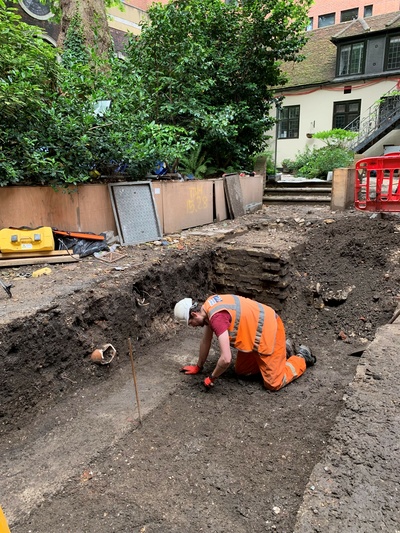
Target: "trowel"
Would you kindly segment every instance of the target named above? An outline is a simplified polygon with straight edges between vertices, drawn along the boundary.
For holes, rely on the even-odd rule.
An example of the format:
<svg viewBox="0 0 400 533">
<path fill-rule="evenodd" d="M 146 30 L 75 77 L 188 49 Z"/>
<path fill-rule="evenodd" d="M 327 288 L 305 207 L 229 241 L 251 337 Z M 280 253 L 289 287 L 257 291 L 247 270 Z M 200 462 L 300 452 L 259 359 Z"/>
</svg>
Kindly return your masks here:
<svg viewBox="0 0 400 533">
<path fill-rule="evenodd" d="M 14 286 L 11 284 L 5 284 L 0 278 L 0 284 L 4 289 L 10 298 L 12 297 L 11 288 Z"/>
<path fill-rule="evenodd" d="M 366 349 L 370 346 L 371 342 L 357 342 L 359 343 L 351 344 L 347 344 L 343 343 L 343 344 L 340 349 L 340 350 L 344 355 L 357 357 L 361 357 Z"/>
</svg>

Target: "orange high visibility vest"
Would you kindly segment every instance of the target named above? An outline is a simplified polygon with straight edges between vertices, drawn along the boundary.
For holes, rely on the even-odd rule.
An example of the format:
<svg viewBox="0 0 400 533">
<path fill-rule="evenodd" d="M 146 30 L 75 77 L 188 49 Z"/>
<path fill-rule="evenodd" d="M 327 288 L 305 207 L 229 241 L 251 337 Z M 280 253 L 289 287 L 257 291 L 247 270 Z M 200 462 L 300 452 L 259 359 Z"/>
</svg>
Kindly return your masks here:
<svg viewBox="0 0 400 533">
<path fill-rule="evenodd" d="M 7 523 L 6 519 L 2 510 L 1 505 L 0 507 L 0 533 L 10 533 L 10 530 Z"/>
<path fill-rule="evenodd" d="M 277 316 L 274 310 L 268 306 L 244 297 L 228 294 L 230 295 L 214 295 L 208 298 L 203 306 L 209 319 L 217 312 L 224 310 L 228 311 L 232 318 L 230 326 L 228 330 L 230 342 L 230 345 L 239 350 L 245 352 L 257 351 L 261 354 L 268 355 L 274 352 L 277 327 Z"/>
</svg>

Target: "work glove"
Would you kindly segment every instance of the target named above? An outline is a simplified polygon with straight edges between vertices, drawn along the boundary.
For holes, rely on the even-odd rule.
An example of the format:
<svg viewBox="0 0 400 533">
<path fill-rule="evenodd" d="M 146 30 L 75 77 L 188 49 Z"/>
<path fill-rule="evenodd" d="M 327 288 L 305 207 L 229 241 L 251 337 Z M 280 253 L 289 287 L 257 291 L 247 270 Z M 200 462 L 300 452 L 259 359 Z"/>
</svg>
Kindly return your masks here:
<svg viewBox="0 0 400 533">
<path fill-rule="evenodd" d="M 204 385 L 208 390 L 214 386 L 214 382 L 216 378 L 211 377 L 213 376 L 207 376 L 203 382 Z"/>
<path fill-rule="evenodd" d="M 197 374 L 203 369 L 197 365 L 188 365 L 181 368 L 180 371 L 186 373 L 184 374 L 191 375 Z"/>
</svg>

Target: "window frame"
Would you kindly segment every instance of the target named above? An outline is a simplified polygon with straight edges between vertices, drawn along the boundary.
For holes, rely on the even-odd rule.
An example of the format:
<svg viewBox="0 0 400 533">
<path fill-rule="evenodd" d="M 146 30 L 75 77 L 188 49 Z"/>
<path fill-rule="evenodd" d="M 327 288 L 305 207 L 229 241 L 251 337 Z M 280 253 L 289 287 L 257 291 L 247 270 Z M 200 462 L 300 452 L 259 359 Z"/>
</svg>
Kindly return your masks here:
<svg viewBox="0 0 400 533">
<path fill-rule="evenodd" d="M 359 8 L 357 7 L 355 8 L 354 8 L 343 10 L 340 13 L 340 22 L 348 22 L 358 18 L 358 16 Z M 355 12 L 355 17 L 353 16 L 349 17 L 351 18 L 345 17 L 347 18 L 343 19 L 343 15 L 353 13 L 351 12 Z"/>
<path fill-rule="evenodd" d="M 355 113 L 348 110 L 344 111 L 345 119 L 345 124 L 342 126 L 336 124 L 335 119 L 337 115 L 343 114 L 343 112 L 340 113 L 338 112 L 335 113 L 335 107 L 339 105 L 343 105 L 347 106 L 351 104 L 358 104 L 358 118 L 360 122 L 361 110 L 361 99 L 353 99 L 351 100 L 344 100 L 333 102 L 332 123 L 332 129 L 338 128 L 343 129 L 347 127 L 350 123 L 354 121 L 357 117 L 355 117 L 350 120 L 346 117 L 349 115 Z M 355 129 L 351 131 L 357 131 L 360 129 Z"/>
<path fill-rule="evenodd" d="M 369 4 L 364 6 L 364 12 L 363 17 L 366 18 L 373 16 L 373 4 Z M 370 11 L 370 14 L 367 13 L 367 10 Z"/>
<path fill-rule="evenodd" d="M 283 106 L 279 109 L 278 116 L 278 128 L 277 139 L 298 139 L 300 136 L 300 105 L 292 105 L 288 106 Z M 289 116 L 291 110 L 296 110 L 298 114 L 293 117 Z M 286 127 L 285 131 L 286 135 L 283 135 L 283 127 L 286 123 Z M 287 111 L 287 116 L 283 116 L 283 112 Z M 291 131 L 295 131 L 295 135 L 290 135 Z M 293 129 L 292 123 L 296 123 L 296 125 Z"/>
<path fill-rule="evenodd" d="M 400 33 L 398 34 L 388 35 L 386 40 L 385 53 L 385 64 L 384 68 L 386 72 L 387 71 L 400 70 Z M 392 39 L 399 39 L 397 55 L 398 59 L 398 63 L 397 66 L 391 67 L 389 67 L 390 45 L 390 43 Z"/>
<path fill-rule="evenodd" d="M 338 46 L 337 53 L 337 67 L 336 77 L 348 77 L 361 75 L 365 73 L 366 51 L 366 39 L 362 40 L 359 40 L 348 43 L 344 43 Z M 362 44 L 362 58 L 360 62 L 360 70 L 357 72 L 351 72 L 350 67 L 352 60 L 353 51 L 354 47 Z M 342 69 L 342 53 L 345 47 L 350 47 L 350 58 L 348 62 L 349 67 L 345 73 L 341 73 Z"/>
<path fill-rule="evenodd" d="M 26 13 L 33 18 L 40 20 L 46 20 L 51 18 L 55 15 L 51 11 L 50 6 L 50 2 L 45 2 L 43 3 L 39 0 L 18 0 L 19 4 Z"/>
<path fill-rule="evenodd" d="M 318 28 L 329 27 L 327 26 L 335 25 L 336 17 L 336 13 L 334 12 L 330 12 L 332 13 L 326 13 L 318 16 Z M 324 17 L 332 17 L 333 15 L 333 21 L 334 22 L 322 25 L 321 24 L 321 19 Z"/>
</svg>

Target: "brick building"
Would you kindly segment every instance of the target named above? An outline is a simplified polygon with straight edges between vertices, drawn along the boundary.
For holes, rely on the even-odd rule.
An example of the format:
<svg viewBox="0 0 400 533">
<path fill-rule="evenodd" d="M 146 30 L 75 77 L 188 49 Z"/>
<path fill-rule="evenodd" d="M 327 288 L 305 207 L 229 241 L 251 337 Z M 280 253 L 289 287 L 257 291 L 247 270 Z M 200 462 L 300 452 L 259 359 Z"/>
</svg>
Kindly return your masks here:
<svg viewBox="0 0 400 533">
<path fill-rule="evenodd" d="M 364 19 L 369 17 L 398 11 L 400 8 L 400 0 L 335 0 L 335 2 L 326 2 L 326 0 L 315 0 L 309 11 L 310 22 L 308 30 L 315 29 L 350 21 L 359 17 Z"/>
</svg>

